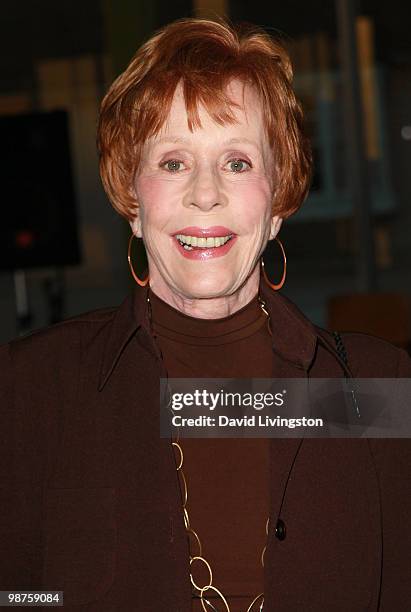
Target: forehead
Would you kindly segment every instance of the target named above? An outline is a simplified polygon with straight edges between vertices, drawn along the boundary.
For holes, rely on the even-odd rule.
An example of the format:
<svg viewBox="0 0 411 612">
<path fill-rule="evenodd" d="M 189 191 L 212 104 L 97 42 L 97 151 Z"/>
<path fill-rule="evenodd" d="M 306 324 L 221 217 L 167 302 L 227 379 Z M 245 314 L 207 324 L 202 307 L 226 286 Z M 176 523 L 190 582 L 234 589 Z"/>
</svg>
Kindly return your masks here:
<svg viewBox="0 0 411 612">
<path fill-rule="evenodd" d="M 262 107 L 260 99 L 254 88 L 238 80 L 232 80 L 228 85 L 226 90 L 229 98 L 236 106 L 231 106 L 231 111 L 235 119 L 234 123 L 226 123 L 222 125 L 214 120 L 210 115 L 206 107 L 200 103 L 198 109 L 201 127 L 194 127 L 193 132 L 189 129 L 187 112 L 182 85 L 178 85 L 174 94 L 169 114 L 160 132 L 150 140 L 156 141 L 162 140 L 166 137 L 173 137 L 177 139 L 182 136 L 190 140 L 207 136 L 226 138 L 230 136 L 234 138 L 252 138 L 265 146 L 267 140 L 263 117 Z"/>
</svg>

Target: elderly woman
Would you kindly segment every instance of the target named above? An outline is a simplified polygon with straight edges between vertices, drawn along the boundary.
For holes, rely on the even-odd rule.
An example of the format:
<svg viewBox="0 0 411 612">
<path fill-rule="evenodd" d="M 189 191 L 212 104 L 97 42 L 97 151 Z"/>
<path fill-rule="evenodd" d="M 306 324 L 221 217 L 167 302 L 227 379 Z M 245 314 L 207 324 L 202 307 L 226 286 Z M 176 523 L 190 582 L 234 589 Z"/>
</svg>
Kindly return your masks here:
<svg viewBox="0 0 411 612">
<path fill-rule="evenodd" d="M 357 333 L 344 334 L 336 346 L 332 334 L 313 325 L 290 301 L 276 291 L 284 281 L 286 269 L 277 264 L 279 283 L 267 277 L 262 258 L 268 241 L 276 240 L 283 221 L 298 209 L 307 193 L 311 163 L 308 143 L 302 133 L 302 114 L 291 87 L 292 69 L 284 48 L 254 26 L 235 28 L 223 22 L 189 19 L 170 24 L 143 45 L 103 99 L 98 134 L 102 181 L 115 209 L 129 221 L 132 230 L 128 255 L 136 286 L 120 307 L 103 309 L 75 317 L 1 347 L 3 450 L 1 458 L 1 589 L 63 590 L 65 610 L 171 612 L 208 611 L 403 611 L 411 609 L 409 551 L 411 547 L 411 447 L 408 440 L 340 439 L 185 439 L 175 443 L 159 436 L 159 384 L 162 377 L 203 378 L 410 377 L 411 365 L 406 352 L 376 338 Z M 133 237 L 142 238 L 147 252 L 148 273 L 143 275 L 130 247 Z"/>
</svg>

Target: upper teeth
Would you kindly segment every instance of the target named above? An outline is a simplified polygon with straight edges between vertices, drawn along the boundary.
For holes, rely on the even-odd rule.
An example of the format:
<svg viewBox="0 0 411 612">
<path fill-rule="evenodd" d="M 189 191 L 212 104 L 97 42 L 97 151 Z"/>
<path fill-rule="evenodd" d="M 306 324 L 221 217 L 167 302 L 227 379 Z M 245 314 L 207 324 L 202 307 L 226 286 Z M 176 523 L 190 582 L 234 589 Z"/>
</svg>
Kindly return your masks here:
<svg viewBox="0 0 411 612">
<path fill-rule="evenodd" d="M 216 247 L 221 246 L 227 242 L 233 235 L 229 235 L 220 237 L 206 237 L 208 238 L 192 236 L 184 235 L 176 235 L 176 238 L 181 242 L 185 244 L 197 247 Z"/>
</svg>

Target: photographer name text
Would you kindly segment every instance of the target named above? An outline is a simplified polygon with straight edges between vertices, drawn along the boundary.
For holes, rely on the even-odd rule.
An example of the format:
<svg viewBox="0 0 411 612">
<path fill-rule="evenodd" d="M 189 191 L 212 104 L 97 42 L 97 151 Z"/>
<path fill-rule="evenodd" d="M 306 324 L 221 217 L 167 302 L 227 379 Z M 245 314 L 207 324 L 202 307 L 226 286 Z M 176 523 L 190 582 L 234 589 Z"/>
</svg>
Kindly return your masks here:
<svg viewBox="0 0 411 612">
<path fill-rule="evenodd" d="M 246 417 L 237 418 L 233 418 L 223 415 L 216 417 L 202 415 L 197 417 L 193 417 L 187 418 L 180 415 L 174 415 L 172 418 L 172 425 L 175 427 L 240 427 L 285 427 L 289 428 L 304 427 L 323 427 L 323 419 L 319 418 L 311 418 L 303 417 L 299 418 L 271 417 L 264 415 L 254 415 Z"/>
</svg>

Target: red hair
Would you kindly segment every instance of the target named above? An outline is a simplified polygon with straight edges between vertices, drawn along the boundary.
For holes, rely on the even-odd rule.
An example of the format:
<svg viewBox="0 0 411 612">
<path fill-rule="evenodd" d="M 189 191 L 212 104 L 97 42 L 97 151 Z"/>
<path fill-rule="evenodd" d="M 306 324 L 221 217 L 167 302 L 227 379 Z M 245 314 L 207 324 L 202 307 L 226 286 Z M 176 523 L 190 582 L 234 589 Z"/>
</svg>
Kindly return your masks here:
<svg viewBox="0 0 411 612">
<path fill-rule="evenodd" d="M 146 140 L 160 131 L 168 116 L 176 87 L 181 81 L 185 99 L 189 130 L 200 127 L 198 108 L 199 102 L 204 106 L 218 124 L 233 123 L 232 103 L 226 91 L 227 84 L 234 78 L 253 86 L 261 99 L 269 142 L 274 151 L 276 166 L 273 170 L 275 190 L 273 213 L 286 218 L 298 210 L 308 192 L 312 165 L 310 145 L 303 132 L 302 111 L 292 88 L 293 73 L 289 57 L 283 46 L 258 27 L 245 24 L 233 26 L 222 20 L 216 21 L 192 18 L 178 20 L 161 29 L 139 48 L 126 69 L 113 83 L 102 101 L 97 136 L 97 144 L 100 157 L 100 172 L 104 188 L 115 209 L 130 222 L 135 217 L 137 204 L 133 189 L 133 180 L 138 169 L 142 146 Z"/>
</svg>

